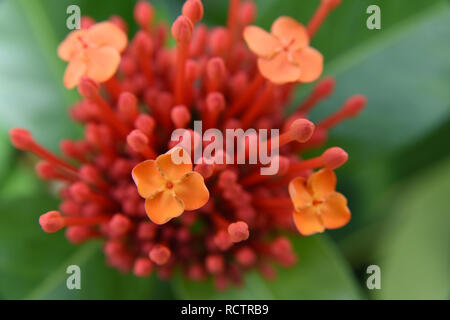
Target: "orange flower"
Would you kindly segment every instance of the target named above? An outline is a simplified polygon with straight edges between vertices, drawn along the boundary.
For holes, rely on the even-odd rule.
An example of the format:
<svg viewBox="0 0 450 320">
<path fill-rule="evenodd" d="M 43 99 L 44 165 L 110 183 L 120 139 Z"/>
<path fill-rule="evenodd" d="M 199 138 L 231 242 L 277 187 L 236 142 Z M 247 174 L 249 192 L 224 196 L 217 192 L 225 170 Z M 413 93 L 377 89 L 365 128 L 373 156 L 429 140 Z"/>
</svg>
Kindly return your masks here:
<svg viewBox="0 0 450 320">
<path fill-rule="evenodd" d="M 243 35 L 245 40 L 251 51 L 259 56 L 258 65 L 261 74 L 268 79 L 277 84 L 283 84 L 291 82 L 311 82 L 317 79 L 323 71 L 323 58 L 320 52 L 313 48 L 309 47 L 309 37 L 305 27 L 294 19 L 287 17 L 279 17 L 272 25 L 270 34 L 257 26 L 249 26 L 245 28 Z"/>
<path fill-rule="evenodd" d="M 294 222 L 299 232 L 304 235 L 310 235 L 315 233 L 322 232 L 326 229 L 334 229 L 339 228 L 345 225 L 349 222 L 351 215 L 347 205 L 347 200 L 343 195 L 335 191 L 336 183 L 336 177 L 334 171 L 327 169 L 323 169 L 312 174 L 307 181 L 302 177 L 298 177 L 292 180 L 289 185 L 289 193 L 295 209 L 294 214 Z"/>
<path fill-rule="evenodd" d="M 206 204 L 209 199 L 209 192 L 204 183 L 204 179 L 199 173 L 192 171 L 192 164 L 189 156 L 182 148 L 174 148 L 165 154 L 161 155 L 155 160 L 147 160 L 137 165 L 132 171 L 132 176 L 134 181 L 137 186 L 139 194 L 146 199 L 145 204 L 145 209 L 148 216 L 155 224 L 163 224 L 167 222 L 171 219 L 180 216 L 186 210 L 194 210 L 199 208 Z M 173 163 L 172 154 L 177 151 L 182 160 L 180 164 Z"/>
<path fill-rule="evenodd" d="M 87 76 L 98 82 L 103 82 L 111 78 L 118 68 L 120 61 L 120 54 L 125 48 L 127 44 L 127 38 L 124 32 L 112 23 L 108 22 L 104 22 L 93 25 L 88 30 L 84 29 L 72 31 L 58 47 L 58 54 L 61 59 L 69 62 L 64 75 L 64 85 L 70 89 L 76 86 L 82 76 Z"/>
</svg>

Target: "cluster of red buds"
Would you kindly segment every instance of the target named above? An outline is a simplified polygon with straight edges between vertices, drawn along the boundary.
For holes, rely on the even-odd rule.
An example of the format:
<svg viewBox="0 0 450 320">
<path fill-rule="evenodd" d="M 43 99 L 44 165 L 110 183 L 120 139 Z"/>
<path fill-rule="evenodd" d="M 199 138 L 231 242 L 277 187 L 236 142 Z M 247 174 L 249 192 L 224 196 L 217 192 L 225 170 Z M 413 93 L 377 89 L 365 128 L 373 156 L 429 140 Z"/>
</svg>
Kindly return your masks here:
<svg viewBox="0 0 450 320">
<path fill-rule="evenodd" d="M 38 221 L 45 232 L 56 232 L 64 228 L 67 240 L 75 244 L 101 239 L 107 263 L 123 272 L 130 272 L 143 277 L 155 272 L 164 279 L 168 278 L 179 268 L 188 279 L 201 280 L 212 274 L 217 288 L 222 289 L 231 283 L 241 285 L 244 271 L 257 268 L 267 279 L 275 276 L 274 263 L 287 267 L 296 263 L 297 257 L 288 238 L 282 234 L 297 229 L 304 235 L 342 226 L 350 217 L 343 222 L 330 221 L 340 212 L 332 208 L 343 198 L 327 202 L 313 196 L 318 182 L 334 189 L 333 177 L 310 179 L 316 169 L 332 171 L 346 162 L 348 153 L 338 147 L 329 148 L 320 156 L 305 160 L 298 156 L 304 152 L 321 146 L 326 142 L 329 130 L 346 119 L 356 116 L 366 104 L 365 98 L 359 95 L 351 96 L 335 113 L 315 124 L 307 120 L 309 111 L 333 93 L 336 81 L 330 77 L 319 79 L 309 95 L 290 116 L 285 115 L 294 91 L 299 83 L 313 81 L 322 70 L 320 56 L 307 45 L 292 49 L 297 35 L 288 44 L 281 38 L 283 57 L 264 56 L 263 48 L 258 48 L 258 32 L 250 28 L 244 37 L 244 32 L 255 19 L 257 6 L 251 1 L 230 0 L 227 26 L 209 28 L 199 22 L 204 14 L 201 0 L 186 0 L 180 15 L 170 29 L 164 24 L 154 24 L 154 7 L 144 0 L 137 3 L 134 14 L 139 30 L 129 42 L 119 34 L 127 32 L 127 25 L 120 17 L 114 16 L 109 21 L 98 24 L 90 17 L 82 18 L 82 28 L 64 41 L 73 41 L 59 50 L 60 57 L 70 62 L 65 77 L 66 87 L 77 86 L 82 99 L 70 109 L 72 119 L 84 126 L 84 137 L 79 140 L 63 140 L 60 145 L 62 156 L 55 155 L 36 142 L 28 131 L 17 128 L 10 131 L 11 140 L 16 148 L 31 152 L 41 159 L 35 167 L 40 179 L 62 181 L 60 210 L 43 214 Z M 191 129 L 194 120 L 202 120 L 204 128 L 233 129 L 280 129 L 279 144 L 279 169 L 277 175 L 260 175 L 261 164 L 195 164 L 192 171 L 202 176 L 209 193 L 208 201 L 198 209 L 187 211 L 160 225 L 149 219 L 146 205 L 132 178 L 132 170 L 139 164 L 164 154 L 175 145 L 170 139 L 173 129 L 185 128 L 194 135 Z M 327 16 L 341 1 L 322 0 L 317 11 L 304 29 L 309 42 Z M 302 210 L 321 205 L 330 211 L 316 217 L 321 229 L 310 225 Z M 282 27 L 273 27 L 272 34 L 287 37 L 300 27 L 285 19 Z M 314 201 L 298 205 L 301 186 L 307 180 Z M 161 200 L 157 209 L 162 215 L 173 209 Z M 166 46 L 170 32 L 176 42 L 174 49 Z M 302 179 L 288 187 L 290 181 L 298 177 Z M 296 65 L 296 49 L 302 49 Z M 285 65 L 284 54 L 293 66 Z"/>
</svg>

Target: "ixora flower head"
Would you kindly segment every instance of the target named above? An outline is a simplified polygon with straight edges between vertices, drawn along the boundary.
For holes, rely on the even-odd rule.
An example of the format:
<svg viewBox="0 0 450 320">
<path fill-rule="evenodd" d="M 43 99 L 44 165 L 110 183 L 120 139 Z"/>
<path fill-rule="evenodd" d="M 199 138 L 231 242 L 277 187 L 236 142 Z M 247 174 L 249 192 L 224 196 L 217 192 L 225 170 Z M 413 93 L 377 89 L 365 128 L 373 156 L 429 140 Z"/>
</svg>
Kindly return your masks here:
<svg viewBox="0 0 450 320">
<path fill-rule="evenodd" d="M 209 198 L 209 192 L 205 185 L 203 176 L 198 173 L 193 171 L 193 167 L 189 156 L 182 148 L 176 148 L 160 156 L 155 160 L 146 160 L 135 167 L 132 171 L 132 176 L 137 186 L 139 194 L 146 199 L 145 206 L 146 212 L 149 218 L 156 224 L 163 224 L 169 221 L 169 220 L 182 214 L 184 210 L 195 210 L 200 208 L 205 205 Z M 181 153 L 180 157 L 185 159 L 178 164 L 174 163 L 171 155 L 176 152 Z"/>
<path fill-rule="evenodd" d="M 309 37 L 306 28 L 294 19 L 287 17 L 280 17 L 272 24 L 271 34 L 256 26 L 248 26 L 244 31 L 244 38 L 251 50 L 260 57 L 258 60 L 258 67 L 262 75 L 276 84 L 282 84 L 292 82 L 311 82 L 319 78 L 323 69 L 323 58 L 321 53 L 315 49 L 309 47 Z"/>
<path fill-rule="evenodd" d="M 211 276 L 219 290 L 230 284 L 241 284 L 246 270 L 257 269 L 266 277 L 273 278 L 276 264 L 287 267 L 298 261 L 290 241 L 284 234 L 289 230 L 298 237 L 346 225 L 351 217 L 345 198 L 334 190 L 336 182 L 334 171 L 347 161 L 348 154 L 339 147 L 327 148 L 320 156 L 305 159 L 304 152 L 324 145 L 331 130 L 345 120 L 357 116 L 366 104 L 365 96 L 357 95 L 350 96 L 336 112 L 313 124 L 308 118 L 309 111 L 332 94 L 335 88 L 335 79 L 328 77 L 319 79 L 307 97 L 294 112 L 285 116 L 297 83 L 314 81 L 322 72 L 322 54 L 308 46 L 325 18 L 340 1 L 322 0 L 316 12 L 305 27 L 293 19 L 284 17 L 275 20 L 270 34 L 252 25 L 257 7 L 251 1 L 230 0 L 227 26 L 210 28 L 199 23 L 204 13 L 201 0 L 187 0 L 172 27 L 153 23 L 154 10 L 150 3 L 139 0 L 133 13 L 140 30 L 128 41 L 126 35 L 127 25 L 116 15 L 106 22 L 95 23 L 92 18 L 82 18 L 82 29 L 70 33 L 58 49 L 59 56 L 69 62 L 64 79 L 67 88 L 77 87 L 82 99 L 70 109 L 71 118 L 83 126 L 85 135 L 78 140 L 63 140 L 60 145 L 62 156 L 54 154 L 38 143 L 26 129 L 16 128 L 10 131 L 11 142 L 19 149 L 31 152 L 41 159 L 36 166 L 37 174 L 44 180 L 59 181 L 61 202 L 58 210 L 47 212 L 38 221 L 45 232 L 56 232 L 65 228 L 66 239 L 75 244 L 91 241 L 102 241 L 107 263 L 123 272 L 132 272 L 141 278 L 155 272 L 164 279 L 170 278 L 175 269 L 180 269 L 187 278 L 199 281 Z M 229 129 L 241 130 L 245 140 L 230 151 L 243 151 L 243 161 L 215 162 L 202 157 L 198 163 L 192 152 L 179 148 L 180 142 L 196 147 L 195 124 L 200 120 L 205 128 L 225 132 Z M 275 175 L 262 175 L 260 169 L 272 164 L 263 162 L 249 163 L 251 148 L 277 151 L 270 161 L 276 161 L 278 170 Z M 180 141 L 170 141 L 175 129 L 185 129 Z M 170 34 L 176 41 L 175 48 L 165 45 Z M 230 155 L 218 150 L 214 155 L 216 160 Z M 211 147 L 212 141 L 199 142 L 205 149 Z M 272 132 L 263 138 L 260 129 Z M 173 155 L 185 161 L 174 161 Z"/>
<path fill-rule="evenodd" d="M 310 175 L 307 180 L 302 177 L 298 177 L 292 180 L 289 185 L 289 193 L 295 209 L 294 214 L 295 225 L 300 233 L 307 236 L 319 232 L 323 232 L 325 228 L 330 229 L 340 228 L 348 223 L 351 215 L 347 205 L 347 200 L 343 195 L 335 191 L 336 183 L 336 176 L 332 170 L 328 169 L 322 169 Z"/>
<path fill-rule="evenodd" d="M 103 82 L 111 78 L 114 73 L 116 72 L 120 62 L 120 54 L 125 48 L 127 44 L 127 39 L 126 35 L 121 29 L 110 22 L 104 22 L 89 27 L 91 28 L 72 31 L 62 43 L 58 46 L 58 54 L 61 59 L 69 62 L 64 75 L 64 85 L 69 89 L 75 87 L 79 82 L 82 76 L 87 76 L 99 82 Z"/>
</svg>

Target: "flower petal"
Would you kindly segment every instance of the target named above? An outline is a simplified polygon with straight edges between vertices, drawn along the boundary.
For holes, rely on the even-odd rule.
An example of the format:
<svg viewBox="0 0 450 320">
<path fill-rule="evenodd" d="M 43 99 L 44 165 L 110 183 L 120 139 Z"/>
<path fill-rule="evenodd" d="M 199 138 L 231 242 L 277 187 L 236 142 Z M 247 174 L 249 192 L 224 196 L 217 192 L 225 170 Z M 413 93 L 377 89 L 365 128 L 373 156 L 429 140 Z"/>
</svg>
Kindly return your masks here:
<svg viewBox="0 0 450 320">
<path fill-rule="evenodd" d="M 277 54 L 271 59 L 258 59 L 258 66 L 260 71 L 262 75 L 274 83 L 279 85 L 291 82 L 297 82 L 301 74 L 300 68 L 289 60 L 288 56 L 286 52 L 282 51 Z"/>
<path fill-rule="evenodd" d="M 297 229 L 302 235 L 306 236 L 314 234 L 324 232 L 325 228 L 321 219 L 317 211 L 316 207 L 312 206 L 305 208 L 298 211 L 294 211 L 293 218 Z"/>
<path fill-rule="evenodd" d="M 82 29 L 80 30 L 76 30 L 70 33 L 59 45 L 57 51 L 58 55 L 62 60 L 67 61 L 71 59 L 83 49 L 83 45 L 81 41 L 80 42 L 80 37 L 84 36 L 87 31 Z"/>
<path fill-rule="evenodd" d="M 120 53 L 124 50 L 127 44 L 127 37 L 125 33 L 119 28 L 110 22 L 103 22 L 94 25 L 87 30 L 86 37 L 87 41 L 98 46 L 107 46 L 111 47 L 115 49 Z"/>
<path fill-rule="evenodd" d="M 295 210 L 299 211 L 304 208 L 312 205 L 313 201 L 312 197 L 309 191 L 306 186 L 306 180 L 302 177 L 298 177 L 294 179 L 289 183 L 288 191 L 289 189 L 289 194 L 294 205 Z"/>
<path fill-rule="evenodd" d="M 139 193 L 143 198 L 147 198 L 159 191 L 163 188 L 165 184 L 165 180 L 161 174 L 154 160 L 148 160 L 143 162 L 142 162 L 133 168 L 132 173 L 132 177 L 137 187 Z"/>
<path fill-rule="evenodd" d="M 145 209 L 147 214 L 151 221 L 157 224 L 163 224 L 174 218 L 179 216 L 183 213 L 184 209 L 182 201 L 175 196 L 172 191 L 165 190 L 157 193 L 149 198 L 145 202 Z"/>
<path fill-rule="evenodd" d="M 65 71 L 64 76 L 63 82 L 66 88 L 71 89 L 78 85 L 80 78 L 84 75 L 85 75 L 87 69 L 87 65 L 84 58 L 82 54 L 80 54 L 71 59 Z"/>
<path fill-rule="evenodd" d="M 291 45 L 292 50 L 296 50 L 304 48 L 309 45 L 309 37 L 306 28 L 300 23 L 296 20 L 289 17 L 284 16 L 278 18 L 272 25 L 271 29 L 271 33 L 275 36 L 281 41 L 283 45 Z"/>
<path fill-rule="evenodd" d="M 243 36 L 247 44 L 251 51 L 260 57 L 266 58 L 270 58 L 281 45 L 280 41 L 275 37 L 261 28 L 254 26 L 248 26 L 244 29 Z"/>
<path fill-rule="evenodd" d="M 307 185 L 310 190 L 311 190 L 314 200 L 321 201 L 325 201 L 333 192 L 334 194 L 337 181 L 335 173 L 332 170 L 324 168 L 314 173 L 308 178 Z"/>
<path fill-rule="evenodd" d="M 184 149 L 180 148 L 174 148 L 165 154 L 159 156 L 156 160 L 158 166 L 163 175 L 170 181 L 174 182 L 180 179 L 189 172 L 191 172 L 193 168 L 190 156 L 188 154 Z M 178 165 L 174 161 L 180 160 Z"/>
<path fill-rule="evenodd" d="M 175 184 L 174 189 L 175 194 L 183 203 L 186 210 L 193 210 L 198 209 L 205 205 L 209 199 L 209 191 L 205 185 L 203 177 L 199 173 L 195 172 L 189 172 L 178 182 Z"/>
<path fill-rule="evenodd" d="M 347 206 L 347 199 L 341 194 L 336 192 L 331 195 L 328 198 L 325 202 L 319 205 L 319 209 L 325 226 L 328 229 L 334 229 L 339 228 L 345 225 L 350 221 L 351 215 L 350 211 Z"/>
<path fill-rule="evenodd" d="M 103 82 L 111 78 L 117 70 L 120 62 L 120 56 L 118 52 L 113 47 L 106 47 L 87 49 L 86 53 L 88 61 L 87 68 L 87 76 L 99 82 Z"/>
<path fill-rule="evenodd" d="M 323 72 L 323 57 L 321 53 L 315 49 L 310 47 L 306 47 L 293 53 L 293 58 L 300 68 L 301 72 L 300 77 L 297 79 L 302 82 L 311 82 L 317 80 Z"/>
</svg>

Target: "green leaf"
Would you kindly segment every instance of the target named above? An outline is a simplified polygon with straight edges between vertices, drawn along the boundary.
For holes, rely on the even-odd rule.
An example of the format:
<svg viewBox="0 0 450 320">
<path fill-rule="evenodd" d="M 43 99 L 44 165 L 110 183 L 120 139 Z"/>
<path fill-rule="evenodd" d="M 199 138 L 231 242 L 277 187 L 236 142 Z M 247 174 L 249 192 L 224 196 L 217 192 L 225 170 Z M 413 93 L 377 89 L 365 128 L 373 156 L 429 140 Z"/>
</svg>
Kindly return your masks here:
<svg viewBox="0 0 450 320">
<path fill-rule="evenodd" d="M 35 192 L 33 197 L 9 199 L 0 198 L 0 242 L 2 246 L 0 253 L 0 295 L 7 299 L 19 299 L 23 297 L 41 282 L 41 280 L 54 271 L 54 266 L 59 264 L 66 259 L 76 248 L 67 242 L 64 238 L 63 233 L 45 234 L 41 229 L 38 223 L 38 218 L 41 213 L 54 209 L 57 205 L 55 200 L 48 197 L 39 192 Z"/>
<path fill-rule="evenodd" d="M 56 39 L 39 1 L 35 0 L 23 1 L 14 1 L 8 0 L 0 2 L 0 97 L 0 124 L 7 129 L 17 126 L 24 127 L 32 131 L 38 140 L 47 146 L 54 148 L 61 137 L 73 137 L 75 130 L 75 125 L 70 122 L 67 115 L 67 104 L 73 100 L 73 93 L 66 90 L 62 84 L 63 64 L 59 60 L 56 54 Z"/>
<path fill-rule="evenodd" d="M 353 51 L 327 67 L 325 74 L 337 75 L 338 87 L 335 96 L 312 113 L 315 119 L 320 118 L 332 112 L 342 103 L 349 94 L 360 93 L 367 95 L 369 102 L 368 107 L 356 118 L 333 130 L 332 135 L 340 141 L 349 142 L 353 147 L 350 151 L 357 150 L 358 156 L 368 158 L 371 154 L 394 150 L 409 144 L 436 128 L 448 118 L 450 111 L 448 102 L 450 98 L 448 70 L 449 66 L 450 44 L 447 40 L 450 29 L 450 9 L 447 3 L 440 3 L 431 9 L 420 13 L 406 22 L 394 28 L 382 29 L 382 33 L 374 40 L 353 49 Z"/>
<path fill-rule="evenodd" d="M 297 265 L 291 268 L 279 268 L 277 278 L 273 281 L 268 282 L 254 272 L 249 273 L 245 279 L 245 285 L 241 288 L 231 288 L 223 292 L 218 292 L 213 286 L 211 281 L 199 283 L 188 280 L 179 275 L 173 282 L 175 291 L 178 297 L 182 299 L 356 299 L 361 298 L 358 286 L 355 281 L 348 266 L 332 243 L 323 235 L 292 238 L 295 250 L 301 258 Z"/>
<path fill-rule="evenodd" d="M 38 223 L 38 218 L 41 213 L 51 210 L 57 207 L 56 201 L 36 191 L 33 197 L 10 199 L 0 199 L 0 242 L 2 246 L 0 253 L 0 297 L 4 299 L 157 299 L 172 298 L 169 285 L 158 280 L 155 276 L 145 279 L 136 277 L 130 274 L 124 275 L 106 265 L 100 242 L 92 242 L 79 246 L 71 245 L 65 238 L 63 232 L 48 234 L 43 232 Z M 78 265 L 81 269 L 81 290 L 69 290 L 66 286 L 66 280 L 69 276 L 66 272 L 68 265 Z"/>
<path fill-rule="evenodd" d="M 7 175 L 9 170 L 11 169 L 13 157 L 14 157 L 13 149 L 9 140 L 9 136 L 0 131 L 0 186 L 3 185 L 4 181 L 4 177 Z"/>
<path fill-rule="evenodd" d="M 449 272 L 450 268 L 448 227 L 450 223 L 448 211 L 450 207 L 450 199 L 448 195 L 450 188 L 450 158 L 422 175 L 415 178 L 405 185 L 402 192 L 397 195 L 397 201 L 391 210 L 391 216 L 383 222 L 384 227 L 378 229 L 383 235 L 378 237 L 381 241 L 377 249 L 379 259 L 375 262 L 381 267 L 381 290 L 374 290 L 374 297 L 384 299 L 448 299 L 450 295 L 450 281 Z"/>
</svg>

